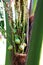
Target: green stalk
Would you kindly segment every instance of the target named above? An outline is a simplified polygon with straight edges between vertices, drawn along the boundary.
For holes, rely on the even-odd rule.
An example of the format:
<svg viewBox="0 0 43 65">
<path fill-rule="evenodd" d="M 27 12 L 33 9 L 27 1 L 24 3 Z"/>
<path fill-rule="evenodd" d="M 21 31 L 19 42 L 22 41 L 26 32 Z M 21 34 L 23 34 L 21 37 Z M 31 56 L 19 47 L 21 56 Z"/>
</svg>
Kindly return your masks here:
<svg viewBox="0 0 43 65">
<path fill-rule="evenodd" d="M 27 58 L 28 56 L 27 61 L 26 65 L 39 65 L 40 58 L 41 50 L 42 43 L 43 37 L 43 12 L 42 14 L 43 10 L 43 0 L 38 0 L 37 6 L 35 14 L 34 23 L 32 31 L 32 35 L 30 43 L 30 47 L 28 51 L 28 55 Z"/>
<path fill-rule="evenodd" d="M 27 17 L 26 18 L 27 13 L 27 1 L 25 0 L 23 0 L 23 26 L 22 37 L 23 40 L 21 41 L 25 42 L 25 38 L 24 34 L 26 29 L 25 27 L 27 19 L 26 21 Z"/>
<path fill-rule="evenodd" d="M 17 22 L 17 29 L 18 27 L 18 3 L 17 2 L 19 1 L 15 0 L 15 11 L 16 9 L 15 15 Z"/>
<path fill-rule="evenodd" d="M 14 53 L 16 53 L 16 48 L 14 38 L 15 40 L 14 36 L 15 36 L 14 30 L 15 28 L 15 24 L 14 26 L 15 22 L 13 22 L 13 20 L 9 18 L 9 22 L 11 23 L 8 24 L 12 26 L 10 26 L 12 30 L 11 32 L 12 38 L 12 42 Z M 10 15 L 13 15 L 10 13 L 9 11 Z M 12 8 L 11 7 L 11 9 L 12 9 Z M 11 12 L 12 12 L 12 11 L 11 10 Z"/>
<path fill-rule="evenodd" d="M 22 32 L 23 38 L 22 37 L 23 41 L 24 43 L 25 41 L 24 35 L 25 31 L 25 1 L 23 1 L 24 10 L 23 19 L 23 34 Z"/>
<path fill-rule="evenodd" d="M 21 20 L 21 15 L 20 4 L 20 0 L 14 2 L 18 4 L 16 4 L 16 9 L 18 14 L 17 23 L 17 28 L 20 28 Z"/>
<path fill-rule="evenodd" d="M 18 16 L 19 28 L 20 26 L 21 20 L 21 16 L 20 5 L 20 0 L 18 0 L 18 5 L 19 7 L 18 12 Z"/>
<path fill-rule="evenodd" d="M 24 18 L 24 1 L 22 0 L 22 22 L 23 26 L 22 35 L 22 44 L 24 42 L 23 38 L 24 34 L 23 36 L 24 30 L 24 20 L 23 22 Z"/>
</svg>

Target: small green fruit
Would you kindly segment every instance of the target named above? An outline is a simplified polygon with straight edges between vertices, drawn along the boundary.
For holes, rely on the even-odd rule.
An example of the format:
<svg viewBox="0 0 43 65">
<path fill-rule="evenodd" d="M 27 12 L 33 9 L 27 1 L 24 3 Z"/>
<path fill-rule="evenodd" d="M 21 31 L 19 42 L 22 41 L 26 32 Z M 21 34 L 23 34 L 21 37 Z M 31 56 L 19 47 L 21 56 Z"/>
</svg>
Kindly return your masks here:
<svg viewBox="0 0 43 65">
<path fill-rule="evenodd" d="M 26 33 L 24 33 L 24 36 L 26 36 Z"/>
<path fill-rule="evenodd" d="M 24 46 L 22 45 L 20 45 L 19 48 L 22 52 L 24 50 Z"/>
<path fill-rule="evenodd" d="M 9 45 L 8 50 L 12 50 L 13 48 L 13 46 L 11 45 Z"/>
<path fill-rule="evenodd" d="M 26 46 L 26 43 L 24 43 L 20 45 L 19 48 L 22 52 L 25 48 Z"/>
<path fill-rule="evenodd" d="M 21 27 L 24 25 L 20 24 Z"/>
<path fill-rule="evenodd" d="M 15 42 L 16 44 L 20 44 L 20 39 L 18 38 L 14 40 L 16 41 Z"/>
<path fill-rule="evenodd" d="M 26 47 L 26 43 L 23 43 L 23 46 Z"/>
</svg>

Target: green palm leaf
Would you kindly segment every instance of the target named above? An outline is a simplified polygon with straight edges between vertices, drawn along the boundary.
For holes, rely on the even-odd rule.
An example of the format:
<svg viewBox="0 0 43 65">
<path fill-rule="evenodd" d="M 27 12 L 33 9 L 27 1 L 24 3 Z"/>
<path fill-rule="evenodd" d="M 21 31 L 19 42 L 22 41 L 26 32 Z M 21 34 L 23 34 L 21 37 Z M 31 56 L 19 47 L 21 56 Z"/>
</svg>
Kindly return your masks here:
<svg viewBox="0 0 43 65">
<path fill-rule="evenodd" d="M 34 23 L 32 31 L 32 35 L 30 43 L 30 47 L 28 53 L 28 55 L 27 58 L 28 56 L 27 63 L 26 65 L 39 65 L 40 57 L 41 51 L 41 47 L 43 43 L 42 44 L 43 36 L 43 12 L 42 14 L 43 10 L 43 0 L 38 0 L 38 2 L 35 14 Z"/>
</svg>

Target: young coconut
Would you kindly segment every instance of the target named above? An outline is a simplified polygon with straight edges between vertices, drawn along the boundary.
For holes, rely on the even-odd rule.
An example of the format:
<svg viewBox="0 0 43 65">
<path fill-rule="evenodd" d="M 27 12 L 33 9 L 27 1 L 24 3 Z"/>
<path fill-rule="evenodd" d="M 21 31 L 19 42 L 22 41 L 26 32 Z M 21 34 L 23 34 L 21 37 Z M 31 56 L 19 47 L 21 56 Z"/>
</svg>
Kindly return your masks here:
<svg viewBox="0 0 43 65">
<path fill-rule="evenodd" d="M 24 43 L 19 46 L 19 50 L 23 53 L 26 46 L 26 43 Z"/>
<path fill-rule="evenodd" d="M 10 52 L 13 48 L 13 46 L 11 45 L 9 45 L 8 50 L 10 50 Z"/>
<path fill-rule="evenodd" d="M 15 42 L 16 44 L 20 44 L 20 39 L 19 38 L 15 38 Z"/>
</svg>

